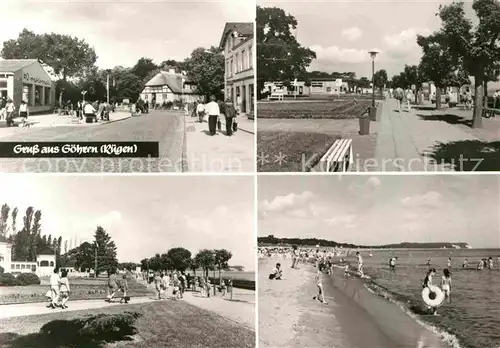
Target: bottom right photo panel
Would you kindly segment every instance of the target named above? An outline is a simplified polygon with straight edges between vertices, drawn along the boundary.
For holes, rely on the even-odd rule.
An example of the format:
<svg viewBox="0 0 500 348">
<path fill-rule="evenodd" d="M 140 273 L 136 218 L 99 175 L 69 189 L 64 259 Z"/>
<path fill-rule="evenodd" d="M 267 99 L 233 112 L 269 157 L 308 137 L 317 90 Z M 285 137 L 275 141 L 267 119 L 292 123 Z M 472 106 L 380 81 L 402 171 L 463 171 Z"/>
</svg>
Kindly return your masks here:
<svg viewBox="0 0 500 348">
<path fill-rule="evenodd" d="M 495 175 L 406 175 L 276 176 L 258 175 L 258 285 L 259 347 L 426 348 L 495 348 L 500 346 L 500 205 L 499 176 Z"/>
</svg>

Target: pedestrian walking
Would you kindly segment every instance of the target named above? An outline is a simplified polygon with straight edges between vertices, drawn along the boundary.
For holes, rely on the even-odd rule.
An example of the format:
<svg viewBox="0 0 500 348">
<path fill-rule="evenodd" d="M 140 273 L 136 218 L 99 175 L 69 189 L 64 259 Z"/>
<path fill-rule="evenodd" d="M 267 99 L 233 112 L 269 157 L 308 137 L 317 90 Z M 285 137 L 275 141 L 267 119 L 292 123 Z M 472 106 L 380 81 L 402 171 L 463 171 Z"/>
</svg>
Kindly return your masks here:
<svg viewBox="0 0 500 348">
<path fill-rule="evenodd" d="M 407 110 L 407 112 L 411 112 L 411 101 L 413 97 L 413 94 L 411 90 L 409 89 L 407 89 L 406 94 Z"/>
<path fill-rule="evenodd" d="M 108 286 L 108 292 L 107 301 L 110 302 L 111 302 L 115 295 L 118 288 L 117 279 L 115 271 L 111 270 L 109 271 Z"/>
<path fill-rule="evenodd" d="M 59 292 L 61 300 L 61 304 L 60 305 L 62 309 L 66 309 L 69 307 L 65 304 L 68 302 L 70 293 L 70 288 L 69 281 L 67 276 L 68 272 L 65 268 L 61 273 L 61 277 L 59 281 Z"/>
<path fill-rule="evenodd" d="M 233 132 L 233 122 L 236 116 L 236 110 L 231 99 L 229 97 L 227 100 L 226 98 L 226 102 L 224 105 L 224 110 L 221 112 L 223 113 L 225 117 L 226 127 L 226 135 L 228 136 L 232 136 Z"/>
<path fill-rule="evenodd" d="M 50 308 L 54 309 L 58 307 L 59 297 L 59 287 L 60 279 L 59 272 L 57 268 L 54 268 L 53 273 L 50 277 L 49 281 L 51 294 L 51 302 L 48 308 Z"/>
<path fill-rule="evenodd" d="M 29 116 L 29 109 L 27 103 L 23 100 L 19 108 L 19 116 L 21 119 L 23 123 L 25 126 Z"/>
<path fill-rule="evenodd" d="M 201 102 L 200 101 L 197 105 L 196 110 L 199 122 L 202 123 L 203 123 L 205 115 L 205 105 Z"/>
<path fill-rule="evenodd" d="M 402 104 L 404 96 L 404 92 L 402 88 L 398 87 L 394 92 L 394 94 L 397 104 L 397 108 L 399 112 L 401 112 Z"/>
<path fill-rule="evenodd" d="M 8 127 L 12 126 L 13 125 L 13 121 L 15 109 L 16 108 L 14 103 L 12 99 L 9 98 L 7 101 L 6 108 L 6 122 Z"/>
<path fill-rule="evenodd" d="M 216 132 L 217 122 L 220 115 L 220 109 L 218 104 L 216 101 L 216 97 L 212 95 L 210 98 L 210 102 L 205 106 L 205 111 L 208 115 L 208 119 L 209 133 L 212 136 L 216 135 Z"/>
</svg>

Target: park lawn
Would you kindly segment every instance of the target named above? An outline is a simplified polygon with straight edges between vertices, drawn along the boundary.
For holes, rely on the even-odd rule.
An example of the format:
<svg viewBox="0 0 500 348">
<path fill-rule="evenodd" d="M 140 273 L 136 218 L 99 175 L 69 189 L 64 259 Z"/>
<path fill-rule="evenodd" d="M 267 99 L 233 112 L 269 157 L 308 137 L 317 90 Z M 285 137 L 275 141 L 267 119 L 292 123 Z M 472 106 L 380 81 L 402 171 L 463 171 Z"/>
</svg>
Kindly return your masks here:
<svg viewBox="0 0 500 348">
<path fill-rule="evenodd" d="M 268 131 L 260 131 L 257 133 L 258 151 L 258 172 L 301 172 L 305 171 L 305 165 L 314 155 L 317 159 L 311 163 L 313 167 L 340 136 L 328 134 L 312 132 L 290 132 Z"/>
<path fill-rule="evenodd" d="M 0 304 L 28 303 L 43 302 L 47 301 L 45 295 L 49 288 L 48 285 L 30 285 L 26 286 L 0 287 Z M 107 279 L 83 278 L 70 279 L 71 297 L 73 300 L 96 299 L 104 299 L 107 294 Z M 129 295 L 133 297 L 146 296 L 152 293 L 151 291 L 131 277 L 128 278 Z"/>
<path fill-rule="evenodd" d="M 8 320 L 0 321 L 0 348 L 109 348 L 120 347 L 133 348 L 170 347 L 218 347 L 223 348 L 244 347 L 253 348 L 255 344 L 255 332 L 226 319 L 220 315 L 204 310 L 181 301 L 160 301 L 144 304 L 117 306 L 83 311 L 65 312 L 59 312 L 52 314 L 12 318 Z M 69 333 L 68 327 L 74 326 L 74 320 L 101 314 L 121 314 L 126 312 L 139 313 L 140 316 L 131 327 L 135 333 L 131 336 L 122 335 L 106 342 L 102 336 L 96 335 L 94 340 L 89 343 L 79 337 L 78 329 L 73 329 L 74 333 Z M 54 339 L 40 331 L 41 327 L 49 322 L 57 328 L 63 328 L 58 336 L 62 342 L 54 342 Z M 131 330 L 120 327 L 124 333 Z M 60 337 L 64 330 L 64 339 Z"/>
<path fill-rule="evenodd" d="M 370 105 L 370 102 L 365 100 L 355 102 L 351 99 L 346 100 L 302 102 L 287 101 L 265 102 L 257 104 L 257 117 L 263 119 L 263 118 L 282 119 L 339 119 L 337 120 L 359 118 Z"/>
</svg>

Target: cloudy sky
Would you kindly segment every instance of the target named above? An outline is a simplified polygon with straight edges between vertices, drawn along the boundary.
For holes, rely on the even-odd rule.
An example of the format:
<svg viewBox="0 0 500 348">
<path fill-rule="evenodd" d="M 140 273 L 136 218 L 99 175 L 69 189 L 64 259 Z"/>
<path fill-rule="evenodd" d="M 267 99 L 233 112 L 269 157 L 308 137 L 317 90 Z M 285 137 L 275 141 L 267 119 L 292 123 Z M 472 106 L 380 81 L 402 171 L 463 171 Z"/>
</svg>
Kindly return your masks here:
<svg viewBox="0 0 500 348">
<path fill-rule="evenodd" d="M 258 180 L 259 198 L 259 220 L 258 224 L 259 236 L 275 235 L 277 237 L 312 237 L 356 244 L 373 245 L 404 242 L 467 242 L 474 247 L 500 247 L 500 177 L 496 176 L 437 175 L 429 176 L 364 176 L 260 176 Z"/>
<path fill-rule="evenodd" d="M 96 0 L 63 1 L 51 0 L 1 0 L 1 14 L 0 44 L 6 40 L 16 38 L 23 28 L 27 28 L 37 33 L 54 32 L 75 36 L 85 40 L 94 47 L 99 58 L 97 64 L 102 68 L 110 68 L 117 65 L 132 67 L 140 57 L 150 57 L 157 63 L 170 59 L 183 60 L 197 47 L 218 46 L 225 22 L 247 22 L 255 20 L 255 2 L 251 0 L 201 0 L 197 1 L 165 0 L 116 0 L 112 1 Z"/>
<path fill-rule="evenodd" d="M 376 63 L 376 70 L 383 68 L 387 70 L 390 77 L 402 71 L 405 64 L 418 64 L 422 52 L 416 42 L 416 34 L 426 35 L 440 27 L 440 20 L 435 16 L 440 4 L 446 4 L 448 0 L 413 0 L 359 1 L 331 0 L 315 1 L 303 0 L 285 1 L 275 0 L 271 1 L 257 0 L 261 6 L 282 8 L 297 19 L 298 25 L 296 34 L 299 42 L 303 45 L 311 48 L 316 52 L 317 58 L 311 66 L 311 70 L 320 70 L 328 72 L 343 72 L 352 71 L 356 72 L 358 77 L 365 76 L 371 76 L 371 59 L 367 51 L 374 49 L 381 52 Z M 470 2 L 466 7 L 472 13 Z"/>
<path fill-rule="evenodd" d="M 241 176 L 234 177 L 190 176 L 50 176 L 25 174 L 0 177 L 2 184 L 2 202 L 19 208 L 18 225 L 21 226 L 25 210 L 30 205 L 42 211 L 42 233 L 69 239 L 77 235 L 80 240 L 91 240 L 97 225 L 102 225 L 116 242 L 119 260 L 137 262 L 156 253 L 162 253 L 173 247 L 182 246 L 195 253 L 201 249 L 226 248 L 234 253 L 230 265 L 242 265 L 248 270 L 253 270 L 255 260 L 254 203 L 253 199 L 254 193 L 253 177 Z"/>
</svg>

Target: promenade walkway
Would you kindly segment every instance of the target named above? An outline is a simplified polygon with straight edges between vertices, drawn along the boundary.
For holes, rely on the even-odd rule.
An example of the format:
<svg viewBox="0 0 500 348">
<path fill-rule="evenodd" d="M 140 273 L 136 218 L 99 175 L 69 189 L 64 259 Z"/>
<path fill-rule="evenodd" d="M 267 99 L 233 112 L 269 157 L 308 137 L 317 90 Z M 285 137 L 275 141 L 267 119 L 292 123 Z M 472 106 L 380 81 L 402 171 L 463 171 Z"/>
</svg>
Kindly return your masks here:
<svg viewBox="0 0 500 348">
<path fill-rule="evenodd" d="M 420 111 L 413 109 L 409 112 L 405 111 L 400 112 L 396 111 L 396 100 L 389 99 L 384 102 L 384 106 L 378 130 L 374 161 L 365 165 L 364 171 L 452 171 L 454 166 L 449 164 L 436 163 L 428 156 L 432 151 L 434 146 L 440 143 L 445 143 L 468 140 L 479 140 L 477 137 L 455 125 L 443 121 L 434 122 L 419 116 Z"/>
</svg>

